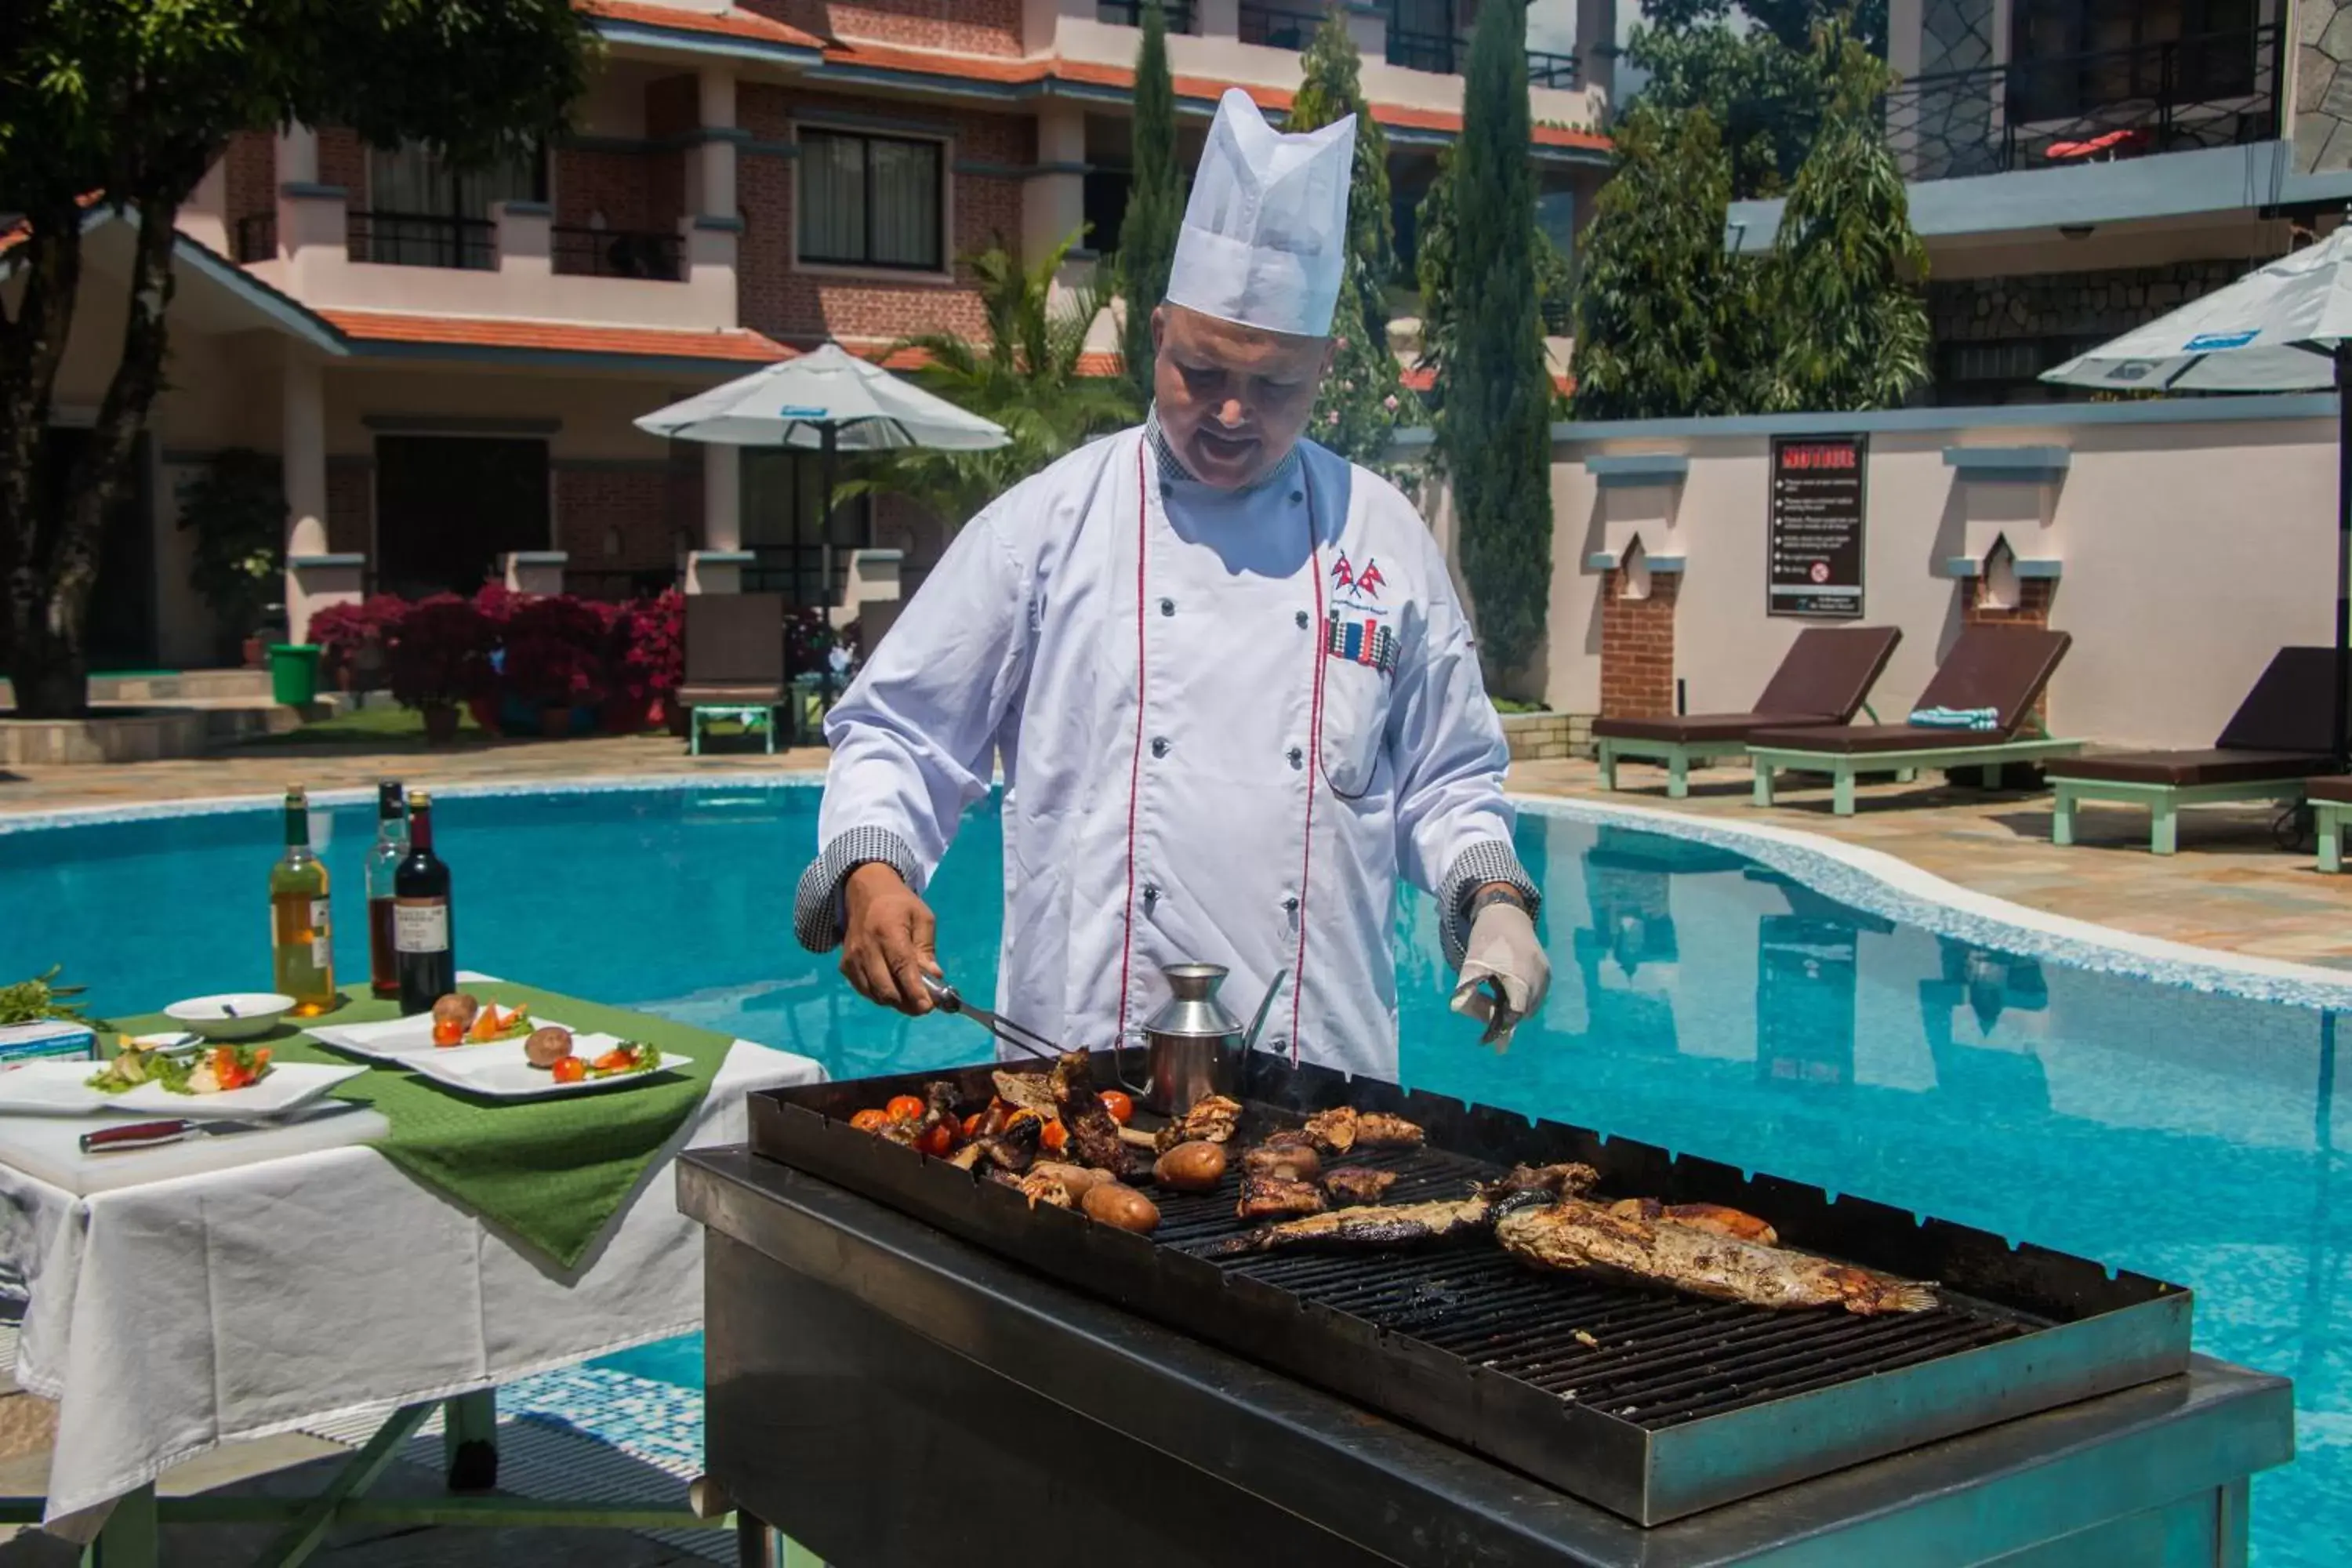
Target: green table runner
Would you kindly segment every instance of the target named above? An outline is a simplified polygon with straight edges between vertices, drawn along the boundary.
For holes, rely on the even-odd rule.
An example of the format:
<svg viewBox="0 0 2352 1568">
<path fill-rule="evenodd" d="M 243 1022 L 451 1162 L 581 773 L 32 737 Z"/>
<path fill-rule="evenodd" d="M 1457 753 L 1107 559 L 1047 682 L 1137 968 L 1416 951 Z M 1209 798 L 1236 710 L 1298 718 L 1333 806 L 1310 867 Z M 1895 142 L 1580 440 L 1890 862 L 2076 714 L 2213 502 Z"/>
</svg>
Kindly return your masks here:
<svg viewBox="0 0 2352 1568">
<path fill-rule="evenodd" d="M 549 1100 L 499 1102 L 472 1097 L 405 1069 L 379 1062 L 332 1091 L 336 1098 L 369 1105 L 387 1118 L 392 1131 L 374 1146 L 407 1172 L 568 1269 L 589 1249 L 672 1137 L 697 1112 L 732 1041 L 719 1034 L 504 981 L 466 984 L 478 997 L 509 1007 L 518 1004 L 581 1032 L 601 1032 L 646 1041 L 691 1059 L 690 1065 L 638 1084 Z M 352 1065 L 360 1061 L 283 1026 L 263 1040 L 278 1060 Z M 345 1005 L 316 1023 L 357 1025 L 398 1016 L 397 1004 L 376 999 L 363 988 L 345 988 Z M 116 1027 L 132 1035 L 179 1027 L 163 1015 L 116 1021 Z"/>
</svg>

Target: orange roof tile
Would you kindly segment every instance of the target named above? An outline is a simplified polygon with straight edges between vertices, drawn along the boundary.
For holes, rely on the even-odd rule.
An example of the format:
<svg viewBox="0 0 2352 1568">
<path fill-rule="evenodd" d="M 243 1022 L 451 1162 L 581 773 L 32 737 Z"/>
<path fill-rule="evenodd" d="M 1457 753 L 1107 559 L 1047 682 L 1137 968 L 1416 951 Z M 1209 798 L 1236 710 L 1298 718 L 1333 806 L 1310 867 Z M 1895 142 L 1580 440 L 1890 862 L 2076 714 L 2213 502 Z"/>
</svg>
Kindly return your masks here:
<svg viewBox="0 0 2352 1568">
<path fill-rule="evenodd" d="M 814 50 L 824 47 L 821 37 L 754 13 L 730 9 L 716 13 L 694 11 L 637 0 L 573 0 L 578 9 L 593 16 L 677 31 L 709 33 Z"/>
<path fill-rule="evenodd" d="M 701 359 L 762 363 L 795 357 L 798 352 L 751 330 L 709 331 L 601 326 L 363 310 L 328 310 L 318 312 L 345 335 L 357 341 L 466 347 L 484 347 L 577 353 Z"/>
<path fill-rule="evenodd" d="M 1133 68 L 1112 64 L 1045 57 L 1003 58 L 948 54 L 860 41 L 838 41 L 824 49 L 826 64 L 1017 86 L 1055 81 L 1131 91 Z M 1176 76 L 1172 83 L 1179 97 L 1213 101 L 1231 85 L 1242 87 L 1264 111 L 1287 112 L 1295 96 L 1289 89 L 1255 84 L 1230 84 L 1206 78 Z M 1384 126 L 1458 135 L 1463 123 L 1460 113 L 1391 104 L 1373 104 L 1370 112 Z M 1613 143 L 1603 134 L 1538 123 L 1530 136 L 1536 145 L 1607 151 Z"/>
</svg>

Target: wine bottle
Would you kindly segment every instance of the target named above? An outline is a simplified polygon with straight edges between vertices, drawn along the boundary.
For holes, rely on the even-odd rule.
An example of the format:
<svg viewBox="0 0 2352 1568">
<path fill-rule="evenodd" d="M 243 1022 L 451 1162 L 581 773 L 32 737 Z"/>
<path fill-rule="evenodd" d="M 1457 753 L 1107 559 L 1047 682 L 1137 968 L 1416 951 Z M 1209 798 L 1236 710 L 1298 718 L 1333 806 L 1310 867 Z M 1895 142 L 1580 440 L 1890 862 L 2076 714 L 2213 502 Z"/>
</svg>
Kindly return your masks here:
<svg viewBox="0 0 2352 1568">
<path fill-rule="evenodd" d="M 434 851 L 431 798 L 426 791 L 415 790 L 409 795 L 409 849 L 394 873 L 394 929 L 400 1012 L 404 1016 L 430 1011 L 438 998 L 456 990 L 450 872 Z"/>
<path fill-rule="evenodd" d="M 306 1017 L 320 1016 L 339 1003 L 333 974 L 329 872 L 310 847 L 308 802 L 305 790 L 298 784 L 288 789 L 284 801 L 284 852 L 270 870 L 269 885 L 272 913 L 272 967 L 275 990 L 294 999 L 294 1015 Z"/>
<path fill-rule="evenodd" d="M 379 828 L 364 868 L 369 923 L 372 992 L 379 998 L 394 998 L 400 994 L 394 939 L 394 880 L 397 868 L 408 850 L 408 830 L 401 783 L 385 779 L 379 784 Z"/>
</svg>

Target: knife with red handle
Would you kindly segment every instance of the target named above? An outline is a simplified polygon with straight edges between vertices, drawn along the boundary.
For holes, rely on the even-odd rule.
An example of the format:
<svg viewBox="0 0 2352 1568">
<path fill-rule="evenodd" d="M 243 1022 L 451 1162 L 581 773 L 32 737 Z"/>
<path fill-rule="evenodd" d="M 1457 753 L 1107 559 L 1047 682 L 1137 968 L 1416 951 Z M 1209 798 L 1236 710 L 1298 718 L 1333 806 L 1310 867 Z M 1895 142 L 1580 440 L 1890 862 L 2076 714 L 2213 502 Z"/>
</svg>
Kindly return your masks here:
<svg viewBox="0 0 2352 1568">
<path fill-rule="evenodd" d="M 166 1145 L 198 1137 L 228 1135 L 262 1130 L 264 1124 L 235 1121 L 173 1119 L 117 1126 L 80 1134 L 79 1146 L 84 1154 L 111 1153 Z"/>
</svg>

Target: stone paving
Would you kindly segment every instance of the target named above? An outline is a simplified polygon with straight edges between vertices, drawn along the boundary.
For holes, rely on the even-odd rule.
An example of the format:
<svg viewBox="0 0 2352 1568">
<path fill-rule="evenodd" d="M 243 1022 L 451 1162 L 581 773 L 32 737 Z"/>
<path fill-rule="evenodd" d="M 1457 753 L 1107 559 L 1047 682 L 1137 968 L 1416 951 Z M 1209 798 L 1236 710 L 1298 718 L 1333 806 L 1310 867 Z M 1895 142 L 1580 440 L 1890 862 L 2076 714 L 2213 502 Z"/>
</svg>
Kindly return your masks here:
<svg viewBox="0 0 2352 1568">
<path fill-rule="evenodd" d="M 1826 789 L 1783 789 L 1780 805 L 1761 812 L 1748 805 L 1749 775 L 1744 763 L 1696 771 L 1688 800 L 1665 800 L 1662 775 L 1628 763 L 1620 795 L 1605 796 L 1590 761 L 1553 759 L 1515 764 L 1512 787 L 1528 793 L 1617 800 L 1734 820 L 1772 822 L 1877 848 L 1968 888 L 2052 912 L 2162 938 L 2286 960 L 2352 967 L 2352 879 L 2318 874 L 2310 853 L 2274 848 L 2267 807 L 2190 807 L 2180 813 L 2179 854 L 2163 858 L 2147 853 L 2146 813 L 2088 805 L 2081 811 L 2077 846 L 2062 850 L 2049 844 L 2050 799 L 2046 793 L 1980 794 L 1933 784 L 1863 784 L 1858 816 L 1832 817 Z M 102 767 L 21 767 L 0 774 L 0 813 L 224 795 L 273 795 L 296 780 L 316 788 L 363 786 L 390 773 L 424 784 L 822 770 L 824 751 L 809 746 L 764 755 L 750 742 L 723 741 L 728 750 L 693 759 L 669 736 L 475 742 L 442 750 L 252 745 L 207 758 Z"/>
</svg>

